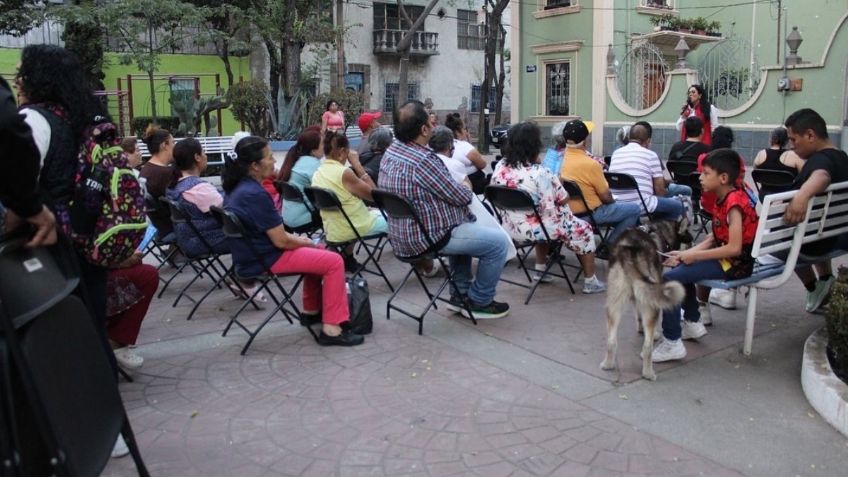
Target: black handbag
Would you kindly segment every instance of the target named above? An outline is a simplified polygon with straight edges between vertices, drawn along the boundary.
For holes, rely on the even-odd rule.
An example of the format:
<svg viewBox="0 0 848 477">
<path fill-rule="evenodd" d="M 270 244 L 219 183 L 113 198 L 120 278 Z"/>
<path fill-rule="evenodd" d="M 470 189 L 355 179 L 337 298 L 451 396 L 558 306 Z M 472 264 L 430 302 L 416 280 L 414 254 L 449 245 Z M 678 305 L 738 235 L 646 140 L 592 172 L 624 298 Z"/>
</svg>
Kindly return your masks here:
<svg viewBox="0 0 848 477">
<path fill-rule="evenodd" d="M 360 276 L 356 275 L 347 279 L 348 296 L 350 319 L 350 329 L 353 333 L 361 335 L 366 335 L 371 333 L 373 328 L 373 319 L 370 302 L 370 295 L 368 285 L 366 280 Z"/>
</svg>

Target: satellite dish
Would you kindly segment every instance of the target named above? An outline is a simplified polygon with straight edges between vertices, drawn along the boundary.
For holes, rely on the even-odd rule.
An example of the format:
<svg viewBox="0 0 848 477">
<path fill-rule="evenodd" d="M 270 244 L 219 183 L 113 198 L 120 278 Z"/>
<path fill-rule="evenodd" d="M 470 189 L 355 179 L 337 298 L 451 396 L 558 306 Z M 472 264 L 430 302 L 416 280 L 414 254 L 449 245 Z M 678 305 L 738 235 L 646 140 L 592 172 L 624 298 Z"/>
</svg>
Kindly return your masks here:
<svg viewBox="0 0 848 477">
<path fill-rule="evenodd" d="M 439 8 L 439 9 L 437 12 L 437 17 L 441 20 L 445 18 L 447 14 L 446 10 L 443 8 Z"/>
</svg>

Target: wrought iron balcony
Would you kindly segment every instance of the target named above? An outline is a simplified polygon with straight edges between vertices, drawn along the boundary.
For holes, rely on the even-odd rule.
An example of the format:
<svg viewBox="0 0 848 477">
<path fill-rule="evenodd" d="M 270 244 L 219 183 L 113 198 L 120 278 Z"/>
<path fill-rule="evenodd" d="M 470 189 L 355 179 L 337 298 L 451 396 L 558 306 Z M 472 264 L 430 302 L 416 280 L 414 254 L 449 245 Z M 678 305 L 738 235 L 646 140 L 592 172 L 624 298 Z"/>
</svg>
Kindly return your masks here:
<svg viewBox="0 0 848 477">
<path fill-rule="evenodd" d="M 373 31 L 373 51 L 375 55 L 398 55 L 397 45 L 406 31 L 401 30 L 379 29 Z M 430 32 L 415 32 L 411 43 L 410 52 L 410 56 L 425 56 L 438 55 L 438 33 Z"/>
</svg>

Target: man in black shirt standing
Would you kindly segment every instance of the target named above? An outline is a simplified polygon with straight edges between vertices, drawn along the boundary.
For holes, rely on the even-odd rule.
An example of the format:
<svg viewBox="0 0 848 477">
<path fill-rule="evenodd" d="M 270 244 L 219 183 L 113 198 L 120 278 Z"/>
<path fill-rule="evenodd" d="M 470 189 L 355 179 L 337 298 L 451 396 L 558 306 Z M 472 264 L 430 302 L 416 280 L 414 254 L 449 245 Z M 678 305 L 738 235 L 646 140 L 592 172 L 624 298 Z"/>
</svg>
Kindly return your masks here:
<svg viewBox="0 0 848 477">
<path fill-rule="evenodd" d="M 0 201 L 6 209 L 4 214 L 0 211 L 0 233 L 13 230 L 25 222 L 35 227 L 36 231 L 28 245 L 32 247 L 55 243 L 57 239 L 54 216 L 41 200 L 37 192 L 38 177 L 40 168 L 40 157 L 32 138 L 30 128 L 19 113 L 10 88 L 6 81 L 0 77 L 0 142 L 3 146 L 0 156 Z"/>
<path fill-rule="evenodd" d="M 787 224 L 796 224 L 804 219 L 809 201 L 812 197 L 822 192 L 833 183 L 848 181 L 848 154 L 835 148 L 828 136 L 825 120 L 814 110 L 806 108 L 796 111 L 786 119 L 785 125 L 796 154 L 806 161 L 793 185 L 799 191 L 785 209 L 784 220 Z M 806 311 L 812 312 L 818 309 L 825 301 L 835 280 L 833 276 L 830 259 L 816 263 L 813 267 L 803 267 L 795 270 L 807 290 Z M 800 252 L 806 255 L 816 256 L 827 254 L 837 247 L 837 238 L 829 238 L 805 245 Z"/>
</svg>

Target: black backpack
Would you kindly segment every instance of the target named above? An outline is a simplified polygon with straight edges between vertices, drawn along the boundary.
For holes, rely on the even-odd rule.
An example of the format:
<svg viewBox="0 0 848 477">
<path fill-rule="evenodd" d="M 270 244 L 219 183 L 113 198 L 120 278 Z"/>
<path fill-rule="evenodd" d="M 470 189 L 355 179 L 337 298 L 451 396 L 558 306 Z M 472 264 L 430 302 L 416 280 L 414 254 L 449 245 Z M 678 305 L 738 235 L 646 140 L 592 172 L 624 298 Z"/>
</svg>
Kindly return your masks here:
<svg viewBox="0 0 848 477">
<path fill-rule="evenodd" d="M 373 328 L 373 319 L 370 302 L 370 295 L 368 285 L 366 280 L 360 276 L 356 275 L 348 279 L 347 283 L 350 318 L 350 329 L 353 333 L 361 335 L 366 335 L 371 333 Z"/>
</svg>

